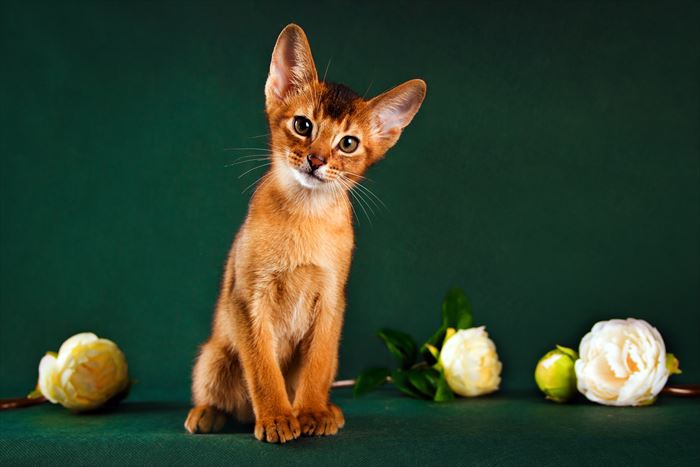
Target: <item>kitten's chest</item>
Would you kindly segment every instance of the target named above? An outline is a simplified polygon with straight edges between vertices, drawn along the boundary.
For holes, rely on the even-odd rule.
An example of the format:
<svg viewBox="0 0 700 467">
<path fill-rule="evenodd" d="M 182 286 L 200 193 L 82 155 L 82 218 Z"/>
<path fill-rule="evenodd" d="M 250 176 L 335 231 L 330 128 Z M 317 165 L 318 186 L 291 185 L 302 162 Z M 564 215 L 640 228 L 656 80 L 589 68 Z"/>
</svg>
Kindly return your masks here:
<svg viewBox="0 0 700 467">
<path fill-rule="evenodd" d="M 332 229 L 321 227 L 307 226 L 288 233 L 280 244 L 281 256 L 286 253 L 289 267 L 296 267 L 307 264 L 315 265 L 325 269 L 337 267 L 339 263 L 349 259 L 352 248 L 352 234 L 340 232 L 336 229 Z"/>
<path fill-rule="evenodd" d="M 263 247 L 267 252 L 266 256 L 270 262 L 277 263 L 282 270 L 290 270 L 307 265 L 314 265 L 326 269 L 336 269 L 340 264 L 350 260 L 353 244 L 353 235 L 351 226 L 340 225 L 322 221 L 310 220 L 306 222 L 287 223 L 283 225 L 268 225 L 267 243 Z"/>
</svg>

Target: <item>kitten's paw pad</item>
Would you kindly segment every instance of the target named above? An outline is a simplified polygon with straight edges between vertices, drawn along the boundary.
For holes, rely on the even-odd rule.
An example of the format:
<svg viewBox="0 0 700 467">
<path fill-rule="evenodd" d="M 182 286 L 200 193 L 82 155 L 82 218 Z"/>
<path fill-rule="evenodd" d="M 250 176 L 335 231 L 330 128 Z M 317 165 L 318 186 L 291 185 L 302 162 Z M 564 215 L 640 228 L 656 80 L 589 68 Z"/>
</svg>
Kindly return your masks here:
<svg viewBox="0 0 700 467">
<path fill-rule="evenodd" d="M 220 431 L 226 423 L 226 415 L 222 412 L 211 406 L 197 406 L 191 409 L 184 424 L 185 428 L 191 433 L 195 434 L 200 433 L 207 433 Z"/>
<path fill-rule="evenodd" d="M 301 432 L 300 423 L 293 414 L 270 417 L 263 417 L 256 420 L 254 434 L 257 439 L 262 441 L 266 441 L 270 443 L 283 443 L 294 440 L 300 436 Z"/>
<path fill-rule="evenodd" d="M 324 436 L 335 435 L 344 424 L 344 420 L 341 410 L 335 406 L 329 406 L 327 410 L 302 410 L 298 412 L 298 417 L 301 428 L 302 434 L 312 436 Z"/>
</svg>

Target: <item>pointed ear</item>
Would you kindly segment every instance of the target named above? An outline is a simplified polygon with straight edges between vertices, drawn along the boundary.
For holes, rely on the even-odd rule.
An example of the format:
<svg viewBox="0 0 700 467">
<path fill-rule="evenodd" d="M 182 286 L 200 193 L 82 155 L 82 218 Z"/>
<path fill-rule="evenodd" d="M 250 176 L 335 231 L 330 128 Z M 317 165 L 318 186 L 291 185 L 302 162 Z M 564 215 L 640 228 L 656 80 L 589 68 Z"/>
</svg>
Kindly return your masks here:
<svg viewBox="0 0 700 467">
<path fill-rule="evenodd" d="M 380 138 L 388 140 L 390 145 L 395 144 L 399 137 L 403 128 L 409 124 L 419 109 L 425 97 L 427 88 L 426 83 L 419 79 L 414 79 L 397 86 L 382 94 L 371 99 L 369 103 L 374 114 L 374 132 Z"/>
<path fill-rule="evenodd" d="M 269 73 L 265 88 L 266 106 L 280 102 L 291 93 L 299 89 L 309 82 L 313 82 L 319 80 L 307 38 L 303 30 L 297 24 L 290 24 L 282 30 L 277 40 L 272 56 Z"/>
</svg>

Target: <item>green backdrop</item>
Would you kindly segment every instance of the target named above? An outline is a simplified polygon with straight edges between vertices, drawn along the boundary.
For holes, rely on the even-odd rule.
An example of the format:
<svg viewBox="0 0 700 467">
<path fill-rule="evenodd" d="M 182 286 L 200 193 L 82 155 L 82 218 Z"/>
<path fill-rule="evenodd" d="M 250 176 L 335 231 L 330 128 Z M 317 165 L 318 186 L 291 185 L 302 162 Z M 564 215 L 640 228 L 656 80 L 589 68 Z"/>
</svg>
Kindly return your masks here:
<svg viewBox="0 0 700 467">
<path fill-rule="evenodd" d="M 199 343 L 206 339 L 225 254 L 245 214 L 250 192 L 240 193 L 261 174 L 260 169 L 238 178 L 245 169 L 226 148 L 264 146 L 263 86 L 275 37 L 292 20 L 305 27 L 321 74 L 330 60 L 327 78 L 373 95 L 414 76 L 428 81 L 428 96 L 419 114 L 387 159 L 370 171 L 370 187 L 387 205 L 368 220 L 360 213 L 338 376 L 350 377 L 366 366 L 392 362 L 372 333 L 381 326 L 392 326 L 426 339 L 439 324 L 439 304 L 448 286 L 460 285 L 471 295 L 477 324 L 486 324 L 504 362 L 504 391 L 532 388 L 532 371 L 537 358 L 556 343 L 574 346 L 596 320 L 631 316 L 646 319 L 658 327 L 686 371 L 677 381 L 698 381 L 700 369 L 700 63 L 697 3 L 592 2 L 438 4 L 434 2 L 16 2 L 2 1 L 0 11 L 0 396 L 22 395 L 34 385 L 39 358 L 75 332 L 90 330 L 116 341 L 126 353 L 136 384 L 135 399 L 188 399 L 189 372 Z"/>
</svg>

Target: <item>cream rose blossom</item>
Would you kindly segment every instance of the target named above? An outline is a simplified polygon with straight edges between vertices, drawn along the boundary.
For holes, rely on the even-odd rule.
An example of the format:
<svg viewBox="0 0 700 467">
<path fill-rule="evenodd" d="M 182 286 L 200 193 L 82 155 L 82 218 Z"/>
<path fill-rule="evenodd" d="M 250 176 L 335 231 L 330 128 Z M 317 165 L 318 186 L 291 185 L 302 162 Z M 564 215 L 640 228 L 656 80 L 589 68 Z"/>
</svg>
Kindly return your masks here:
<svg viewBox="0 0 700 467">
<path fill-rule="evenodd" d="M 127 388 L 129 383 L 127 363 L 122 352 L 112 341 L 98 337 L 92 333 L 81 333 L 71 337 L 62 344 L 58 353 L 47 353 L 42 359 L 39 366 L 39 390 L 51 403 L 59 403 L 67 408 L 78 411 L 94 409 L 100 406 L 119 393 Z"/>
<path fill-rule="evenodd" d="M 476 396 L 493 392 L 499 388 L 502 365 L 498 358 L 495 345 L 489 338 L 484 326 L 467 329 L 459 330 L 446 341 L 440 353 L 440 362 L 444 370 L 446 380 L 451 389 L 457 394 L 468 397 Z"/>
<path fill-rule="evenodd" d="M 584 336 L 580 344 L 579 353 L 580 358 L 575 362 L 578 390 L 590 400 L 604 405 L 623 406 L 638 406 L 653 403 L 658 393 L 662 390 L 669 376 L 669 371 L 666 365 L 666 351 L 664 342 L 658 330 L 645 321 L 631 318 L 626 320 L 616 319 L 596 323 L 590 332 Z"/>
</svg>

